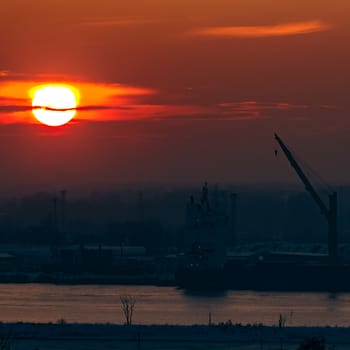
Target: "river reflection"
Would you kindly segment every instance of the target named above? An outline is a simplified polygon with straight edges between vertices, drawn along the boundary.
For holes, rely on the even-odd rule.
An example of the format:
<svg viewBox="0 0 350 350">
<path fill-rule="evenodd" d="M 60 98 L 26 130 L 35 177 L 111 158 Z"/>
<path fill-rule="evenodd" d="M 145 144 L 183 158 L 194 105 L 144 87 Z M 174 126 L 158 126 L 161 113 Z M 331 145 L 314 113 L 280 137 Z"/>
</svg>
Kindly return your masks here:
<svg viewBox="0 0 350 350">
<path fill-rule="evenodd" d="M 171 287 L 141 286 L 102 286 L 94 285 L 62 286 L 39 284 L 0 284 L 0 306 L 1 312 L 0 321 L 7 322 L 55 322 L 62 319 L 68 322 L 91 323 L 124 323 L 119 297 L 123 295 L 133 295 L 136 299 L 134 318 L 135 323 L 144 324 L 207 324 L 209 313 L 213 323 L 223 322 L 230 320 L 235 323 L 249 324 L 260 323 L 271 325 L 278 323 L 279 313 L 287 316 L 287 325 L 327 325 L 350 326 L 350 294 L 306 293 L 259 292 L 245 291 L 229 291 L 222 293 L 194 293 Z"/>
</svg>

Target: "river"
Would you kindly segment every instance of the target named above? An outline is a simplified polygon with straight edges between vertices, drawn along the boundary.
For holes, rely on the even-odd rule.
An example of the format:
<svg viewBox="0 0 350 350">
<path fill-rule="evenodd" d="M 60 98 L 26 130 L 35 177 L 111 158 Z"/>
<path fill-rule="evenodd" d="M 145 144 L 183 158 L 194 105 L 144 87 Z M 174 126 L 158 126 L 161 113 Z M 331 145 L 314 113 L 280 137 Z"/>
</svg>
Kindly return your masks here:
<svg viewBox="0 0 350 350">
<path fill-rule="evenodd" d="M 350 326 L 350 293 L 335 294 L 323 293 L 299 293 L 236 291 L 230 291 L 219 294 L 193 294 L 174 287 L 140 286 L 117 286 L 85 285 L 69 286 L 42 284 L 0 284 L 0 322 L 56 322 L 63 319 L 67 322 L 90 323 L 116 323 L 120 324 L 124 322 L 120 300 L 120 295 L 132 295 L 136 300 L 134 315 L 134 323 L 143 324 L 208 324 L 209 312 L 213 323 L 223 322 L 229 320 L 235 323 L 249 324 L 260 323 L 267 325 L 277 324 L 280 313 L 286 317 L 286 325 L 293 326 L 323 326 L 327 325 Z"/>
</svg>

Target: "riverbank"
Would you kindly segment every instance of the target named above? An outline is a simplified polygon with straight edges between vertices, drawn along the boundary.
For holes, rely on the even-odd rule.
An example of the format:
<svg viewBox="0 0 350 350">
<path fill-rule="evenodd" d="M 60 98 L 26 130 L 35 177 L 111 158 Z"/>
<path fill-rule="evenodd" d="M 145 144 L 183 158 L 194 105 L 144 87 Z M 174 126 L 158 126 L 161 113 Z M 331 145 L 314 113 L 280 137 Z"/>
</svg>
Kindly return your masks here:
<svg viewBox="0 0 350 350">
<path fill-rule="evenodd" d="M 283 343 L 284 349 L 295 349 L 306 338 L 315 337 L 324 339 L 327 345 L 339 348 L 350 348 L 350 327 L 286 327 L 255 325 L 234 325 L 227 323 L 207 326 L 203 325 L 184 326 L 172 325 L 137 325 L 129 326 L 110 324 L 67 324 L 63 320 L 57 323 L 40 324 L 34 323 L 0 323 L 0 336 L 2 340 L 9 339 L 10 343 L 15 343 L 17 349 L 28 348 L 29 343 L 41 349 L 56 343 L 55 348 L 60 348 L 74 343 L 76 348 L 84 347 L 88 344 L 103 344 L 107 342 L 115 344 L 111 348 L 137 348 L 149 348 L 157 344 L 164 348 L 174 349 L 181 348 L 179 344 L 211 344 L 219 349 L 223 349 L 230 344 L 230 348 L 239 348 L 246 349 L 258 345 L 263 348 L 269 344 L 272 346 Z"/>
<path fill-rule="evenodd" d="M 64 285 L 78 285 L 89 284 L 112 285 L 142 285 L 165 286 L 176 286 L 175 279 L 168 276 L 159 276 L 155 274 L 129 275 L 105 274 L 99 274 L 83 273 L 75 274 L 61 273 L 25 272 L 19 272 L 17 273 L 0 273 L 0 284 L 9 283 L 30 283 Z"/>
</svg>

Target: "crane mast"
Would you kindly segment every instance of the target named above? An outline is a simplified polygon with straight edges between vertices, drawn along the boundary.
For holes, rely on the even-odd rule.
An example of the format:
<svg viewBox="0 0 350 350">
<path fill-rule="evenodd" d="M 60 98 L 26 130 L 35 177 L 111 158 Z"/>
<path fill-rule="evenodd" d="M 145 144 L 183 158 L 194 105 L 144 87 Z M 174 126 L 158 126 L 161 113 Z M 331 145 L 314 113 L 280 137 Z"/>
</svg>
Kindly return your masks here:
<svg viewBox="0 0 350 350">
<path fill-rule="evenodd" d="M 316 203 L 320 209 L 321 214 L 326 218 L 328 225 L 328 255 L 330 263 L 336 263 L 338 256 L 337 228 L 337 193 L 335 192 L 329 194 L 329 204 L 328 206 L 324 203 L 319 195 L 295 159 L 290 151 L 278 135 L 275 133 L 275 138 L 280 147 L 291 165 L 304 185 L 307 192 L 309 192 L 311 196 Z"/>
</svg>

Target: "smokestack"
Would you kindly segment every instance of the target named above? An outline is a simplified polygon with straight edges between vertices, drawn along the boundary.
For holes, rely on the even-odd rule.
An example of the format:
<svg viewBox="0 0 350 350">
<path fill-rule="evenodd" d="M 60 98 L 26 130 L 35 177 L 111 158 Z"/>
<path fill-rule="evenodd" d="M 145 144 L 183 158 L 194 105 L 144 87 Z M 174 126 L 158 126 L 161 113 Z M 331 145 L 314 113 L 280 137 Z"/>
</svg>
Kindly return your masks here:
<svg viewBox="0 0 350 350">
<path fill-rule="evenodd" d="M 139 191 L 138 194 L 138 215 L 137 219 L 141 221 L 144 220 L 144 196 L 142 191 Z"/>
<path fill-rule="evenodd" d="M 236 230 L 237 218 L 237 194 L 235 193 L 231 193 L 230 196 L 230 235 L 229 240 L 231 247 L 235 246 L 237 242 L 237 234 Z"/>
<path fill-rule="evenodd" d="M 53 233 L 52 237 L 53 245 L 56 245 L 58 242 L 58 231 L 57 214 L 57 199 L 58 201 L 56 194 L 53 198 Z"/>
<path fill-rule="evenodd" d="M 337 193 L 335 192 L 329 195 L 329 210 L 327 218 L 328 220 L 328 252 L 330 263 L 337 263 L 338 257 L 338 248 L 337 225 Z"/>
<path fill-rule="evenodd" d="M 66 212 L 65 214 L 66 208 L 66 190 L 62 190 L 61 193 L 61 204 L 62 208 L 61 219 L 61 228 L 63 235 L 64 235 L 66 231 L 65 228 L 65 218 Z"/>
</svg>

